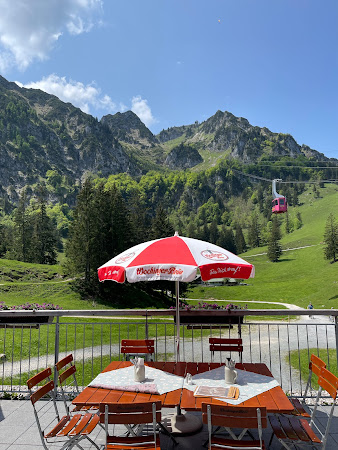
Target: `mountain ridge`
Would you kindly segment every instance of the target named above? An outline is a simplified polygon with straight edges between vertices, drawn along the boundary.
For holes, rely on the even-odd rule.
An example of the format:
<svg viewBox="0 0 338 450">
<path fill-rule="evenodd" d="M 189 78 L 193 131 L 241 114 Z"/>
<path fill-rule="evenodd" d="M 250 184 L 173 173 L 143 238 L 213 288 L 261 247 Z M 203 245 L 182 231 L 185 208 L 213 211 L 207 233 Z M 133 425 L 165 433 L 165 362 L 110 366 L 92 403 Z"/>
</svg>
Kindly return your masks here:
<svg viewBox="0 0 338 450">
<path fill-rule="evenodd" d="M 63 102 L 55 96 L 37 89 L 27 89 L 7 80 L 0 76 L 0 193 L 8 195 L 10 199 L 16 201 L 20 190 L 27 185 L 33 185 L 46 178 L 48 171 L 55 171 L 63 177 L 69 185 L 80 185 L 88 174 L 107 178 L 110 174 L 127 173 L 133 176 L 140 176 L 150 170 L 184 170 L 189 169 L 200 170 L 210 167 L 221 158 L 232 158 L 244 163 L 253 164 L 285 157 L 295 159 L 300 157 L 313 161 L 328 161 L 338 162 L 336 158 L 328 158 L 323 154 L 305 145 L 300 146 L 291 135 L 271 132 L 268 128 L 251 125 L 247 119 L 235 116 L 230 112 L 218 110 L 215 114 L 203 122 L 169 128 L 155 135 L 148 129 L 135 113 L 130 111 L 102 116 L 100 121 L 69 103 Z"/>
</svg>

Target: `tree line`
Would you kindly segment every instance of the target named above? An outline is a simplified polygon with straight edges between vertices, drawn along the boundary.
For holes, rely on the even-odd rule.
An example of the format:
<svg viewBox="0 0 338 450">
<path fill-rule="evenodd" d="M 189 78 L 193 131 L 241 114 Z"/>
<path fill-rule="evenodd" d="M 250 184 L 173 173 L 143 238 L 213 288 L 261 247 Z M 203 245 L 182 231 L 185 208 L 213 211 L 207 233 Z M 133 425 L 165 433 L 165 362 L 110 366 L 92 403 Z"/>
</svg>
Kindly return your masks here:
<svg viewBox="0 0 338 450">
<path fill-rule="evenodd" d="M 111 296 L 114 283 L 99 284 L 97 278 L 97 268 L 122 251 L 141 242 L 173 235 L 176 230 L 180 234 L 214 243 L 236 254 L 244 253 L 247 249 L 268 245 L 267 255 L 270 261 L 277 262 L 282 254 L 280 242 L 282 234 L 289 233 L 302 226 L 301 213 L 276 215 L 265 217 L 264 212 L 265 205 L 259 206 L 263 197 L 261 185 L 252 192 L 245 188 L 240 196 L 231 198 L 229 209 L 222 210 L 212 197 L 199 207 L 195 214 L 188 211 L 175 211 L 171 213 L 164 207 L 158 192 L 155 196 L 154 205 L 149 206 L 149 198 L 145 197 L 139 189 L 129 189 L 122 183 L 123 177 L 115 177 L 118 181 L 87 178 L 78 194 L 76 206 L 71 212 L 66 235 L 54 215 L 56 206 L 47 205 L 47 196 L 45 186 L 39 186 L 37 198 L 29 201 L 25 189 L 21 194 L 18 204 L 10 216 L 4 214 L 0 223 L 0 256 L 12 259 L 43 264 L 56 264 L 58 251 L 62 250 L 62 236 L 65 240 L 66 266 L 68 273 L 82 279 L 80 288 L 88 295 Z M 335 217 L 331 213 L 326 224 L 324 239 L 326 258 L 336 262 L 338 255 L 338 226 Z M 172 287 L 169 283 L 155 283 L 149 288 L 171 291 Z M 166 196 L 165 188 L 161 195 Z"/>
</svg>

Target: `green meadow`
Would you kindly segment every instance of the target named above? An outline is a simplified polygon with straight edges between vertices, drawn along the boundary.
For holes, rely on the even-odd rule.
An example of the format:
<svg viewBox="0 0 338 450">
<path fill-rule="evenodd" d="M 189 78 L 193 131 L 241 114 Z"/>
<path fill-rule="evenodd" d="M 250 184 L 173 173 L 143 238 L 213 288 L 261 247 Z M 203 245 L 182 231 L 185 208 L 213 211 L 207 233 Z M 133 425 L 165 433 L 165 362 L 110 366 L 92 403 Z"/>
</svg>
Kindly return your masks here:
<svg viewBox="0 0 338 450">
<path fill-rule="evenodd" d="M 303 224 L 301 228 L 289 234 L 284 233 L 281 242 L 284 251 L 279 262 L 271 264 L 266 255 L 266 247 L 254 248 L 240 256 L 255 265 L 255 278 L 246 280 L 239 285 L 210 286 L 198 283 L 190 285 L 187 295 L 187 301 L 192 304 L 197 304 L 200 300 L 212 302 L 218 299 L 218 304 L 223 306 L 232 303 L 252 309 L 284 309 L 283 303 L 293 304 L 306 308 L 310 300 L 315 308 L 336 308 L 338 304 L 338 263 L 332 264 L 324 259 L 323 242 L 326 221 L 330 212 L 338 211 L 338 186 L 328 185 L 320 190 L 320 197 L 316 198 L 310 189 L 300 197 L 301 206 L 289 209 L 290 219 L 300 212 Z M 93 300 L 83 300 L 72 287 L 72 280 L 68 279 L 61 265 L 52 266 L 31 264 L 1 259 L 0 264 L 0 301 L 4 301 L 7 305 L 18 305 L 28 302 L 53 303 L 65 309 L 89 310 L 110 308 L 109 303 L 103 304 Z M 144 318 L 122 319 L 91 319 L 61 317 L 60 351 L 65 352 L 88 347 L 105 345 L 111 347 L 111 355 L 102 355 L 103 359 L 95 355 L 88 359 L 78 375 L 80 382 L 86 384 L 112 359 L 118 358 L 118 349 L 121 336 L 132 338 L 144 338 Z M 34 357 L 39 357 L 54 352 L 55 327 L 42 326 L 38 329 L 0 329 L 0 340 L 6 343 L 6 357 L 8 361 L 16 361 Z M 148 321 L 150 336 L 174 336 L 175 332 L 173 320 L 167 317 L 169 324 L 161 323 L 157 317 Z M 301 353 L 301 371 L 306 377 L 308 361 L 308 350 Z M 28 377 L 29 373 L 16 376 L 12 380 L 6 379 L 6 383 L 21 384 Z M 296 352 L 290 355 L 292 365 L 296 368 L 299 364 L 299 356 Z M 211 330 L 199 330 L 200 337 L 214 334 Z M 185 329 L 185 337 L 189 338 L 199 332 Z M 329 357 L 335 365 L 333 350 Z M 162 357 L 170 358 L 172 355 L 168 353 Z"/>
<path fill-rule="evenodd" d="M 324 188 L 318 189 L 320 198 L 316 198 L 311 187 L 300 196 L 301 207 L 289 207 L 289 215 L 292 220 L 298 211 L 301 215 L 303 226 L 287 235 L 282 222 L 283 236 L 281 242 L 284 251 L 279 262 L 271 263 L 266 256 L 267 247 L 258 247 L 240 255 L 249 262 L 255 265 L 255 277 L 235 286 L 209 286 L 202 284 L 193 284 L 186 295 L 189 302 L 195 299 L 211 300 L 215 299 L 224 301 L 224 304 L 238 301 L 238 305 L 248 304 L 248 308 L 257 309 L 282 308 L 281 305 L 269 304 L 271 302 L 295 304 L 305 308 L 311 300 L 315 308 L 336 308 L 338 304 L 338 263 L 332 264 L 324 259 L 323 242 L 326 221 L 329 213 L 338 211 L 338 186 L 326 184 Z M 0 259 L 0 300 L 9 305 L 16 305 L 28 302 L 46 303 L 50 302 L 58 305 L 65 309 L 103 309 L 110 308 L 109 302 L 104 304 L 91 300 L 83 300 L 78 292 L 72 289 L 72 283 L 66 276 L 61 265 L 51 266 L 25 263 Z M 283 223 L 285 216 L 279 217 Z"/>
<path fill-rule="evenodd" d="M 338 263 L 332 264 L 324 258 L 324 250 L 323 239 L 327 217 L 331 212 L 335 213 L 338 221 L 338 187 L 334 185 L 328 185 L 320 190 L 320 198 L 316 198 L 309 190 L 300 197 L 301 206 L 289 209 L 289 213 L 292 218 L 299 210 L 303 223 L 302 227 L 289 234 L 284 233 L 281 242 L 283 250 L 282 256 L 277 263 L 270 262 L 266 255 L 267 247 L 255 248 L 241 255 L 239 255 L 255 266 L 255 277 L 245 281 L 242 285 L 232 286 L 217 286 L 197 285 L 188 293 L 188 298 L 195 299 L 220 299 L 228 303 L 237 301 L 248 302 L 248 308 L 252 307 L 249 302 L 276 302 L 293 304 L 306 308 L 310 300 L 316 309 L 338 308 Z M 266 306 L 254 303 L 255 308 L 259 307 L 265 310 Z M 279 309 L 278 304 L 272 307 Z"/>
</svg>

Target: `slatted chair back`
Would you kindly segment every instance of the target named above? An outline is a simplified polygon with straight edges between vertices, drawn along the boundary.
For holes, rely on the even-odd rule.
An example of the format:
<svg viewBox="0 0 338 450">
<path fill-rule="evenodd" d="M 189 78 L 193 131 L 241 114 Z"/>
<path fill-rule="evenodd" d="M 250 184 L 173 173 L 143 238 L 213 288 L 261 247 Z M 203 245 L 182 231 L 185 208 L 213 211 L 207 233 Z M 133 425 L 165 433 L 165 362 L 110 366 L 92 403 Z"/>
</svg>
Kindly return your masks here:
<svg viewBox="0 0 338 450">
<path fill-rule="evenodd" d="M 145 340 L 137 339 L 134 340 L 130 339 L 123 339 L 121 342 L 121 354 L 123 354 L 125 359 L 129 360 L 131 356 L 138 356 L 143 355 L 147 361 L 154 359 L 155 348 L 154 347 L 154 339 L 143 339 Z"/>
<path fill-rule="evenodd" d="M 267 427 L 267 415 L 266 408 L 246 407 L 237 407 L 212 404 L 202 403 L 202 422 L 208 425 L 209 443 L 209 450 L 214 450 L 222 448 L 251 449 L 258 449 L 265 450 L 265 445 L 262 436 L 262 429 Z M 241 440 L 249 429 L 256 429 L 258 432 L 258 440 Z M 213 427 L 217 427 L 216 430 L 220 427 L 225 428 L 232 438 L 232 440 L 216 435 L 213 431 Z M 237 435 L 232 431 L 233 427 L 242 429 L 241 433 Z"/>
<path fill-rule="evenodd" d="M 322 367 L 319 375 L 318 382 L 319 388 L 311 418 L 310 422 L 310 426 L 315 428 L 317 432 L 321 435 L 322 441 L 322 450 L 324 450 L 326 446 L 328 436 L 333 415 L 336 404 L 337 395 L 338 387 L 338 377 L 333 374 L 328 370 L 324 367 Z M 315 418 L 319 403 L 319 401 L 322 395 L 322 391 L 327 392 L 333 400 L 332 404 L 328 418 L 327 425 L 324 433 L 322 433 L 320 428 L 315 421 Z"/>
<path fill-rule="evenodd" d="M 211 352 L 211 360 L 214 361 L 214 355 L 215 351 L 223 352 L 227 352 L 231 355 L 232 352 L 238 353 L 239 355 L 240 362 L 242 362 L 243 344 L 241 338 L 209 338 L 209 348 Z"/>
<path fill-rule="evenodd" d="M 61 449 L 70 449 L 78 445 L 78 442 L 86 438 L 98 449 L 100 449 L 88 436 L 94 429 L 99 421 L 98 415 L 87 414 L 83 416 L 79 414 L 72 416 L 68 414 L 60 418 L 54 391 L 54 381 L 51 380 L 52 374 L 51 368 L 47 368 L 27 380 L 27 385 L 29 389 L 31 402 L 33 406 L 35 417 L 43 447 L 48 450 L 47 444 L 50 439 L 54 438 L 63 442 L 66 437 L 68 439 Z M 41 418 L 49 416 L 49 404 L 52 400 L 55 412 L 55 418 L 49 419 L 47 424 Z M 46 398 L 46 396 L 48 401 L 39 402 L 39 407 L 37 407 L 37 402 Z M 52 426 L 51 430 L 47 432 L 46 428 Z"/>
<path fill-rule="evenodd" d="M 309 365 L 309 374 L 307 384 L 304 392 L 303 399 L 304 402 L 309 388 L 311 387 L 312 377 L 313 374 L 317 376 L 317 379 L 320 375 L 322 367 L 326 368 L 326 363 L 317 356 L 313 354 L 312 353 L 310 358 Z"/>
<path fill-rule="evenodd" d="M 69 408 L 67 404 L 65 392 L 65 387 L 72 390 L 74 394 L 78 395 L 80 393 L 76 377 L 76 367 L 73 361 L 73 356 L 74 355 L 70 354 L 60 360 L 55 364 L 55 368 L 57 372 L 58 380 L 61 391 L 62 397 L 66 411 L 69 415 Z"/>
<path fill-rule="evenodd" d="M 316 375 L 316 380 L 320 376 L 321 368 L 326 366 L 325 362 L 321 360 L 318 356 L 312 354 L 310 358 L 309 365 L 309 373 L 307 382 L 305 390 L 302 398 L 302 402 L 297 398 L 289 398 L 295 409 L 292 411 L 292 415 L 306 417 L 310 418 L 310 414 L 305 410 L 303 405 L 305 401 L 308 391 L 311 386 L 313 379 L 313 375 Z"/>
<path fill-rule="evenodd" d="M 155 402 L 133 403 L 100 403 L 99 410 L 100 423 L 104 424 L 106 435 L 106 449 L 121 449 L 125 448 L 134 449 L 140 448 L 145 449 L 156 449 L 160 450 L 160 443 L 159 436 L 156 431 L 157 427 L 157 423 L 161 423 L 161 409 L 162 405 L 160 401 Z M 125 425 L 128 431 L 128 436 L 117 436 L 109 434 L 109 425 Z M 145 424 L 152 424 L 152 433 L 144 436 L 139 436 Z"/>
<path fill-rule="evenodd" d="M 307 419 L 292 417 L 288 418 L 283 416 L 278 417 L 270 416 L 269 419 L 273 430 L 273 434 L 270 441 L 270 444 L 275 435 L 286 449 L 290 449 L 297 445 L 306 444 L 315 448 L 319 448 L 325 450 L 326 446 L 337 397 L 338 387 L 338 378 L 324 367 L 322 367 L 319 374 L 318 383 L 319 387 L 313 410 L 311 416 L 310 423 Z M 316 415 L 323 391 L 327 393 L 332 399 L 332 405 L 328 417 L 326 427 L 324 432 L 322 432 L 322 424 L 316 422 Z"/>
<path fill-rule="evenodd" d="M 41 431 L 39 420 L 35 404 L 39 400 L 47 396 L 48 402 L 44 402 L 44 406 L 51 401 L 53 402 L 56 415 L 59 421 L 60 418 L 54 394 L 54 381 L 50 378 L 52 378 L 52 372 L 51 368 L 47 368 L 27 380 L 27 384 L 30 394 L 30 399 L 34 409 L 34 414 L 38 424 L 39 431 Z"/>
</svg>

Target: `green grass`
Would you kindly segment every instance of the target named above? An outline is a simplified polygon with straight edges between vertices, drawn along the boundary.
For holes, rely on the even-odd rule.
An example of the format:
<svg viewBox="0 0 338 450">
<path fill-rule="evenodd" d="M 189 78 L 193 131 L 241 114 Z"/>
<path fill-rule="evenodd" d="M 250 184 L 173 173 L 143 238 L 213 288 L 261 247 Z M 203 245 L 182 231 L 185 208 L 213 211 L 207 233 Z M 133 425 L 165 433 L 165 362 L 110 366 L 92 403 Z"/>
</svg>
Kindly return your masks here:
<svg viewBox="0 0 338 450">
<path fill-rule="evenodd" d="M 84 360 L 84 362 L 80 361 L 75 361 L 76 369 L 76 376 L 77 382 L 79 386 L 86 386 L 99 374 L 109 365 L 111 361 L 117 361 L 122 359 L 121 355 L 112 353 L 111 355 L 106 355 L 94 357 Z M 38 373 L 41 369 L 33 370 L 29 372 L 24 372 L 20 374 L 9 377 L 5 377 L 3 381 L 3 385 L 25 385 L 27 380 L 31 377 Z M 168 361 L 174 360 L 174 353 L 168 353 L 164 354 L 157 354 L 157 360 L 162 360 L 166 359 Z"/>
<path fill-rule="evenodd" d="M 74 349 L 91 348 L 92 346 L 113 345 L 119 346 L 122 338 L 129 339 L 145 339 L 145 318 L 132 318 L 127 320 L 115 319 L 70 318 L 60 317 L 59 352 L 69 352 Z M 0 351 L 6 354 L 6 361 L 16 361 L 54 353 L 55 335 L 55 326 L 41 325 L 38 329 L 34 328 L 0 328 L 0 340 L 1 344 Z M 166 320 L 162 323 L 157 319 L 150 319 L 148 322 L 149 338 L 161 338 L 162 336 L 175 337 L 175 326 L 173 321 Z M 185 338 L 191 338 L 193 334 L 200 336 L 201 331 L 191 330 L 184 328 L 184 334 Z M 209 336 L 212 332 L 207 329 L 202 331 L 202 336 Z"/>
<path fill-rule="evenodd" d="M 77 370 L 76 377 L 79 385 L 84 386 L 88 385 L 104 368 L 108 366 L 111 361 L 120 359 L 117 354 L 110 355 L 105 355 L 101 357 L 96 357 L 85 361 L 84 364 L 80 363 L 76 363 Z M 6 377 L 2 380 L 4 385 L 26 385 L 26 381 L 33 376 L 38 373 L 41 369 L 36 370 L 32 370 L 29 372 L 24 372 L 20 374 L 15 375 L 11 377 Z"/>
<path fill-rule="evenodd" d="M 258 304 L 257 301 L 270 302 L 289 303 L 304 307 L 311 301 L 315 308 L 336 308 L 338 304 L 338 291 L 337 266 L 324 259 L 323 246 L 322 242 L 327 218 L 330 212 L 336 214 L 338 203 L 338 187 L 334 185 L 327 185 L 319 190 L 321 198 L 315 198 L 311 188 L 300 196 L 301 207 L 289 208 L 290 218 L 295 217 L 297 210 L 301 213 L 304 226 L 290 234 L 284 234 L 281 242 L 284 249 L 313 245 L 313 247 L 283 252 L 281 259 L 277 264 L 269 262 L 266 255 L 256 256 L 267 251 L 266 247 L 252 249 L 241 256 L 256 266 L 256 278 L 247 280 L 245 285 L 207 287 L 203 285 L 194 286 L 188 293 L 188 299 L 221 299 L 226 303 L 240 301 L 247 303 L 249 308 L 256 309 L 283 308 L 279 305 Z M 64 309 L 103 309 L 113 307 L 108 303 L 100 303 L 82 300 L 79 293 L 73 290 L 70 282 L 64 279 L 63 269 L 60 265 L 50 266 L 0 259 L 0 301 L 4 301 L 9 305 L 18 305 L 28 301 L 41 303 L 50 302 L 60 305 Z M 139 293 L 140 300 L 135 306 L 144 307 L 150 304 L 146 297 Z M 279 218 L 284 221 L 285 215 Z"/>
<path fill-rule="evenodd" d="M 115 344 L 117 352 L 122 338 L 127 339 L 145 339 L 145 318 L 111 319 L 77 318 L 70 318 L 62 317 L 60 320 L 59 351 L 68 353 L 77 349 L 80 353 L 82 348 L 100 347 L 104 345 L 111 347 Z M 0 352 L 6 354 L 6 361 L 18 361 L 48 354 L 54 354 L 55 342 L 55 324 L 51 325 L 42 325 L 38 328 L 0 328 Z M 158 340 L 165 336 L 174 338 L 176 334 L 174 321 L 166 317 L 163 324 L 158 318 L 148 319 L 148 337 Z M 189 329 L 185 326 L 180 335 L 186 339 L 207 337 L 219 334 L 219 329 Z M 169 355 L 172 349 L 168 344 L 167 351 Z"/>
<path fill-rule="evenodd" d="M 303 381 L 307 381 L 309 373 L 309 363 L 311 354 L 314 354 L 323 360 L 326 364 L 328 369 L 337 376 L 338 375 L 337 366 L 337 354 L 335 349 L 323 349 L 309 348 L 311 349 L 294 350 L 290 352 L 289 356 L 286 356 L 286 361 L 291 364 L 294 369 L 300 372 Z M 316 389 L 318 389 L 318 384 L 316 381 L 317 376 L 312 376 L 312 386 Z"/>
<path fill-rule="evenodd" d="M 123 321 L 119 319 L 111 320 L 100 319 L 60 318 L 60 333 L 59 337 L 60 343 L 60 352 L 68 352 L 74 348 L 81 349 L 86 347 L 106 345 L 119 345 L 122 338 L 129 339 L 145 339 L 145 321 L 143 318 L 131 319 Z M 55 326 L 41 325 L 38 329 L 34 328 L 28 328 L 0 329 L 0 341 L 4 346 L 4 350 L 0 350 L 6 354 L 7 361 L 16 361 L 40 355 L 50 354 L 54 354 L 55 332 Z M 148 320 L 149 328 L 149 338 L 164 336 L 175 336 L 174 323 L 156 325 L 157 321 L 153 320 Z"/>
<path fill-rule="evenodd" d="M 1 259 L 0 272 L 0 283 L 10 283 L 18 281 L 23 282 L 46 282 L 51 280 L 55 281 L 59 281 L 63 279 L 65 275 L 61 265 L 47 265 L 27 263 L 19 261 L 13 260 Z"/>
<path fill-rule="evenodd" d="M 336 186 L 328 186 L 320 191 L 323 198 L 316 199 L 309 193 L 304 194 L 299 198 L 304 205 L 297 208 L 300 212 L 304 223 L 303 227 L 288 235 L 284 235 L 281 242 L 284 249 L 313 245 L 312 247 L 284 252 L 279 262 L 273 263 L 268 260 L 266 255 L 254 256 L 268 251 L 266 247 L 256 248 L 249 251 L 241 256 L 249 262 L 255 265 L 256 274 L 255 278 L 247 280 L 245 285 L 208 287 L 201 285 L 195 287 L 188 293 L 188 298 L 208 299 L 213 298 L 235 303 L 236 300 L 249 301 L 258 301 L 289 303 L 306 308 L 310 300 L 315 308 L 328 309 L 338 307 L 338 280 L 337 275 L 338 263 L 332 264 L 324 258 L 323 246 L 322 242 L 327 218 L 330 212 L 336 212 L 338 203 L 338 190 Z M 290 208 L 290 215 L 295 214 L 294 208 Z"/>
<path fill-rule="evenodd" d="M 61 306 L 64 309 L 93 309 L 93 301 L 82 300 L 79 294 L 72 290 L 69 283 L 58 283 L 50 282 L 45 284 L 29 283 L 21 283 L 10 285 L 0 286 L 0 300 L 11 306 L 23 304 L 27 302 L 32 302 L 41 304 L 45 302 Z M 100 305 L 100 309 L 104 309 L 104 307 Z"/>
</svg>

